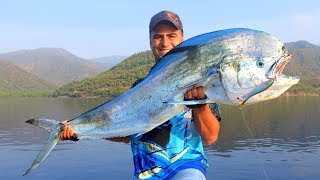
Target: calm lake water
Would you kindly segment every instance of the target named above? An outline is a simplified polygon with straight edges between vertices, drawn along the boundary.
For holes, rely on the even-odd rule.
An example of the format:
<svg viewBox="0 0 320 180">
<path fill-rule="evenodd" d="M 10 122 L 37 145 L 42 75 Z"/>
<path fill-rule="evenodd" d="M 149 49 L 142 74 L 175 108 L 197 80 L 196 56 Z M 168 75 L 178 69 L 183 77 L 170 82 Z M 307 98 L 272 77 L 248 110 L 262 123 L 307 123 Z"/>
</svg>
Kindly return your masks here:
<svg viewBox="0 0 320 180">
<path fill-rule="evenodd" d="M 320 97 L 282 97 L 277 99 L 253 105 L 243 107 L 241 111 L 238 107 L 225 106 L 221 107 L 223 117 L 219 139 L 214 145 L 204 146 L 210 164 L 207 179 L 293 179 L 320 179 Z M 73 179 L 132 179 L 133 167 L 130 145 L 102 140 L 71 142 L 63 142 L 59 143 L 43 164 L 30 174 L 26 176 L 21 176 L 32 163 L 47 140 L 49 134 L 40 128 L 24 123 L 28 119 L 36 117 L 43 117 L 61 120 L 71 118 L 104 102 L 104 99 L 64 99 L 42 98 L 0 98 L 0 180 L 13 179 L 47 179 L 45 180 L 66 178 Z"/>
</svg>

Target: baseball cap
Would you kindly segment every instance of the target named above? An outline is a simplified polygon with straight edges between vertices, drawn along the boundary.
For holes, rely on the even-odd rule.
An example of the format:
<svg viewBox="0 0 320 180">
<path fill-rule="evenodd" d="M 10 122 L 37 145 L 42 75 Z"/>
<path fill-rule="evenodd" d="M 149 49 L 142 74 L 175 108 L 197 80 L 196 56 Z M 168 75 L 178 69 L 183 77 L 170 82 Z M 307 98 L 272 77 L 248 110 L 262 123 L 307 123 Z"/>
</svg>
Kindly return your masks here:
<svg viewBox="0 0 320 180">
<path fill-rule="evenodd" d="M 183 26 L 181 21 L 178 15 L 170 11 L 165 11 L 167 10 L 163 11 L 162 11 L 156 14 L 151 18 L 149 26 L 149 33 L 160 23 L 168 23 L 168 22 L 172 24 L 172 25 L 178 29 L 183 31 Z"/>
</svg>

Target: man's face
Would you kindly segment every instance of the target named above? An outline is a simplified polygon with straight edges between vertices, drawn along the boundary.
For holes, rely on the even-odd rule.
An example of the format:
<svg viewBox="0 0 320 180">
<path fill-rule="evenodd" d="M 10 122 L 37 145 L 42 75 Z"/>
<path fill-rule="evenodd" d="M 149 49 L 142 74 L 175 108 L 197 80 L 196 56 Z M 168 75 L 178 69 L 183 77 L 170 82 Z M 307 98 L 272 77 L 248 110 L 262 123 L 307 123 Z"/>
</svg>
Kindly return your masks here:
<svg viewBox="0 0 320 180">
<path fill-rule="evenodd" d="M 153 52 L 155 59 L 156 62 L 163 56 L 173 48 L 183 41 L 183 35 L 182 31 L 168 25 L 162 24 L 158 24 L 152 32 L 151 30 L 150 39 L 150 46 Z"/>
</svg>

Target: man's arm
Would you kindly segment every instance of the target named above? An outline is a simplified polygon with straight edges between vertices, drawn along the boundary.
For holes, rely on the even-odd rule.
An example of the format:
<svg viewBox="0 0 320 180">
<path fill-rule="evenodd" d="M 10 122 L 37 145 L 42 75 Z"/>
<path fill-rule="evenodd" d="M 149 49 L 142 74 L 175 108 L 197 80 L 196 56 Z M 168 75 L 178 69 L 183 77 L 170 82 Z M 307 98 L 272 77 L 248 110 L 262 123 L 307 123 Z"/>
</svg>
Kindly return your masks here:
<svg viewBox="0 0 320 180">
<path fill-rule="evenodd" d="M 195 106 L 189 106 L 192 110 L 193 115 L 195 122 L 195 123 L 197 130 L 201 136 L 203 141 L 207 144 L 213 144 L 218 138 L 218 136 L 220 128 L 220 124 L 218 120 L 214 114 L 212 112 L 209 105 L 205 103 L 205 105 L 199 107 Z M 187 100 L 202 99 L 206 97 L 206 96 L 204 92 L 203 87 L 197 87 L 190 90 L 185 93 L 185 99 Z"/>
<path fill-rule="evenodd" d="M 192 109 L 193 114 L 195 122 L 196 127 L 204 142 L 209 145 L 212 144 L 217 141 L 220 128 L 220 124 L 216 117 L 213 114 L 208 104 L 205 105 L 205 106 L 198 108 L 196 108 Z"/>
</svg>

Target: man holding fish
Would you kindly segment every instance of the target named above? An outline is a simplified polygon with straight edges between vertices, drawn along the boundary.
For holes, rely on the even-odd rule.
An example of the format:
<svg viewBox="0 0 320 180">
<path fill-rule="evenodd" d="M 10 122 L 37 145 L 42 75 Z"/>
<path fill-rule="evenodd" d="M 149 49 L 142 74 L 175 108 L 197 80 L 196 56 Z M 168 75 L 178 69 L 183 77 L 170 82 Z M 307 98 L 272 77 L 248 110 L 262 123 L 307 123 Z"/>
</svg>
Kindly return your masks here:
<svg viewBox="0 0 320 180">
<path fill-rule="evenodd" d="M 257 30 L 245 28 L 235 28 L 216 31 L 199 35 L 184 41 L 181 21 L 177 15 L 171 12 L 164 11 L 157 14 L 151 19 L 149 27 L 150 37 L 150 45 L 157 62 L 146 78 L 135 83 L 131 89 L 119 96 L 77 116 L 65 122 L 44 118 L 35 118 L 27 120 L 26 123 L 41 127 L 50 133 L 48 141 L 24 175 L 28 174 L 38 167 L 51 152 L 61 139 L 107 139 L 115 141 L 127 142 L 131 141 L 132 150 L 135 168 L 134 177 L 136 179 L 193 179 L 203 179 L 207 165 L 206 159 L 203 152 L 202 141 L 209 144 L 217 140 L 219 129 L 219 109 L 215 103 L 238 106 L 256 103 L 276 98 L 292 86 L 299 82 L 300 77 L 283 74 L 284 67 L 291 59 L 291 55 L 280 40 L 268 33 Z M 207 104 L 213 105 L 212 112 Z"/>
<path fill-rule="evenodd" d="M 135 168 L 134 179 L 205 179 L 204 175 L 208 166 L 204 152 L 202 143 L 211 144 L 217 140 L 220 127 L 219 121 L 221 120 L 218 104 L 199 104 L 197 105 L 189 105 L 187 110 L 182 112 L 161 125 L 144 134 L 134 135 L 127 137 L 122 137 L 108 138 L 108 140 L 129 143 L 131 140 L 131 146 Z M 183 26 L 178 15 L 169 11 L 161 11 L 151 18 L 149 26 L 150 44 L 156 63 L 167 53 L 173 48 L 179 44 L 184 40 L 183 31 Z M 184 94 L 184 100 L 198 100 L 206 98 L 203 87 L 193 87 Z M 75 133 L 71 125 L 66 125 L 60 136 L 61 140 L 70 140 Z M 134 83 L 133 87 L 143 80 L 143 78 Z M 67 121 L 62 121 L 63 125 Z"/>
</svg>

